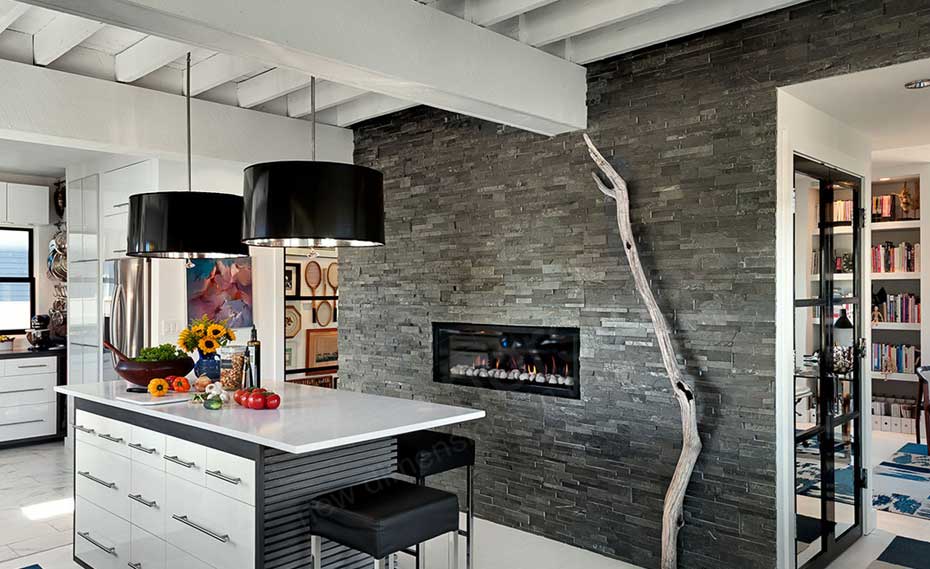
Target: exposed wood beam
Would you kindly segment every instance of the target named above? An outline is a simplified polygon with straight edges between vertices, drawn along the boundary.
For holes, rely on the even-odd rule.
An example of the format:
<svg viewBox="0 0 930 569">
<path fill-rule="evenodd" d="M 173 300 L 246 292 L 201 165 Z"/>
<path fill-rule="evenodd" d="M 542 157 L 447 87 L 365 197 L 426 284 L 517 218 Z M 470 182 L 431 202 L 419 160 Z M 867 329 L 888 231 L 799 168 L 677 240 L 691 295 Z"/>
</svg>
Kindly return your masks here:
<svg viewBox="0 0 930 569">
<path fill-rule="evenodd" d="M 803 2 L 803 0 L 701 0 L 700 4 L 694 3 L 674 4 L 640 18 L 611 26 L 571 38 L 571 60 L 584 64 L 632 51 L 724 25 Z"/>
<path fill-rule="evenodd" d="M 26 64 L 0 60 L 0 75 L 3 79 L 3 87 L 0 91 L 0 138 L 120 154 L 155 156 L 176 160 L 186 158 L 184 97 Z M 193 98 L 191 115 L 194 157 L 251 163 L 272 160 L 309 159 L 308 126 L 306 121 L 201 100 Z M 353 136 L 351 130 L 319 125 L 317 133 L 319 159 L 347 162 L 352 160 Z"/>
<path fill-rule="evenodd" d="M 60 14 L 52 21 L 33 36 L 34 52 L 34 60 L 36 64 L 44 66 L 54 61 L 84 41 L 103 27 L 104 23 L 89 20 L 68 14 Z"/>
<path fill-rule="evenodd" d="M 489 26 L 500 22 L 543 7 L 555 2 L 557 0 L 466 0 L 464 18 L 481 26 Z"/>
<path fill-rule="evenodd" d="M 316 87 L 316 108 L 318 112 L 350 101 L 366 94 L 363 90 L 348 86 L 325 81 L 318 81 Z M 311 114 L 309 89 L 300 89 L 287 95 L 288 115 L 292 117 L 301 117 Z"/>
<path fill-rule="evenodd" d="M 323 123 L 341 127 L 347 127 L 362 121 L 399 111 L 416 106 L 416 103 L 378 94 L 370 93 L 346 103 L 318 113 L 318 121 Z"/>
<path fill-rule="evenodd" d="M 640 16 L 681 0 L 585 0 L 576 2 L 557 2 L 520 16 L 519 37 L 520 41 L 535 46 L 541 46 L 596 29 Z M 694 12 L 701 12 L 703 4 L 689 4 Z"/>
<path fill-rule="evenodd" d="M 186 45 L 170 40 L 154 36 L 149 36 L 115 56 L 115 71 L 117 82 L 132 82 L 168 64 L 187 53 L 191 48 Z"/>
<path fill-rule="evenodd" d="M 310 85 L 310 76 L 305 73 L 282 68 L 276 68 L 239 83 L 237 87 L 239 106 L 246 108 L 250 108 L 288 94 Z"/>
<path fill-rule="evenodd" d="M 0 33 L 7 29 L 10 25 L 27 12 L 30 8 L 29 4 L 24 4 L 11 0 L 0 0 Z"/>
<path fill-rule="evenodd" d="M 191 66 L 191 95 L 194 96 L 223 84 L 263 69 L 261 64 L 225 54 L 217 54 Z"/>
<path fill-rule="evenodd" d="M 582 67 L 437 10 L 409 0 L 314 0 L 279 0 L 272 5 L 260 0 L 238 0 L 232 9 L 226 0 L 30 0 L 27 2 L 225 53 L 253 59 L 270 66 L 295 70 L 361 89 L 550 135 L 587 128 L 586 70 Z"/>
</svg>

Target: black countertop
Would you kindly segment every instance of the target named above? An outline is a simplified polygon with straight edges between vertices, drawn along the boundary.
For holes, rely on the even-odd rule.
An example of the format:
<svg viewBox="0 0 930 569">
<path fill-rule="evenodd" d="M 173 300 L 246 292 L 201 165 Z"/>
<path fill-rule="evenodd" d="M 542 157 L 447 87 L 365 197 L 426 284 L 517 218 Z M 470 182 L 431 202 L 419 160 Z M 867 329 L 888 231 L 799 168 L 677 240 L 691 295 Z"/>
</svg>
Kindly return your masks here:
<svg viewBox="0 0 930 569">
<path fill-rule="evenodd" d="M 36 357 L 47 357 L 52 356 L 63 357 L 66 353 L 66 349 L 51 350 L 31 351 L 27 349 L 20 349 L 18 348 L 11 351 L 0 351 L 0 360 L 5 359 Z"/>
</svg>

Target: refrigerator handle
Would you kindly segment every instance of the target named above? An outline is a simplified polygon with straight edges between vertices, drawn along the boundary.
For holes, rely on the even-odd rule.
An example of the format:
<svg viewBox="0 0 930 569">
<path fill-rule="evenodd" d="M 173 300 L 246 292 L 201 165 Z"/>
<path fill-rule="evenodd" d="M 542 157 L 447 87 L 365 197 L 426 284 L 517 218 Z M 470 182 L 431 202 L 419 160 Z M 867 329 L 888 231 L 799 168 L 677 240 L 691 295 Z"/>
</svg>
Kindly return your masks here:
<svg viewBox="0 0 930 569">
<path fill-rule="evenodd" d="M 110 342 L 118 349 L 124 349 L 125 338 L 122 337 L 122 332 L 119 328 L 119 324 L 122 313 L 117 318 L 117 307 L 121 302 L 122 284 L 117 284 L 114 290 L 111 303 L 110 319 L 110 330 L 109 328 Z M 116 354 L 111 351 L 111 356 L 113 367 L 117 365 L 118 361 Z"/>
</svg>

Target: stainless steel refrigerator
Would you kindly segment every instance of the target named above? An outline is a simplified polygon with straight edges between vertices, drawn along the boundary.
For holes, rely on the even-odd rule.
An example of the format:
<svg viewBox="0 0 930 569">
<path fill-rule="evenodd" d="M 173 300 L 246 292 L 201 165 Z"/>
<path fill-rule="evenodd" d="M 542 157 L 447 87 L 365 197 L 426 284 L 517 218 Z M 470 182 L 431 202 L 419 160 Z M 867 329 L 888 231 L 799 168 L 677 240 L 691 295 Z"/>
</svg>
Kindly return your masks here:
<svg viewBox="0 0 930 569">
<path fill-rule="evenodd" d="M 151 321 L 151 261 L 147 259 L 125 257 L 104 262 L 103 279 L 103 289 L 104 339 L 129 357 L 136 357 L 141 349 L 149 345 Z M 116 359 L 114 354 L 105 354 L 103 364 L 103 377 L 105 381 L 119 379 L 113 369 Z"/>
</svg>

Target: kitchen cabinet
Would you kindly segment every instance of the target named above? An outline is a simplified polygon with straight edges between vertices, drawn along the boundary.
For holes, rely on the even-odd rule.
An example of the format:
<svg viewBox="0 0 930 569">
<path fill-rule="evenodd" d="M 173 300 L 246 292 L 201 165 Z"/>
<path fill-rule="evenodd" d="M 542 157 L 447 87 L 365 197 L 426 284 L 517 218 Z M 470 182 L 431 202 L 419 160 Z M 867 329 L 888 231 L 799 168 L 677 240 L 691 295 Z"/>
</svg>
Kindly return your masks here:
<svg viewBox="0 0 930 569">
<path fill-rule="evenodd" d="M 56 440 L 64 437 L 64 415 L 59 406 L 63 399 L 54 392 L 55 387 L 60 384 L 62 359 L 59 355 L 54 353 L 14 352 L 0 356 L 0 448 Z"/>
<path fill-rule="evenodd" d="M 36 226 L 49 224 L 49 188 L 45 186 L 0 182 L 0 224 L 9 225 Z"/>
<path fill-rule="evenodd" d="M 108 216 L 128 213 L 130 195 L 157 190 L 157 160 L 147 160 L 103 173 L 101 181 L 101 212 L 103 216 Z"/>
</svg>

